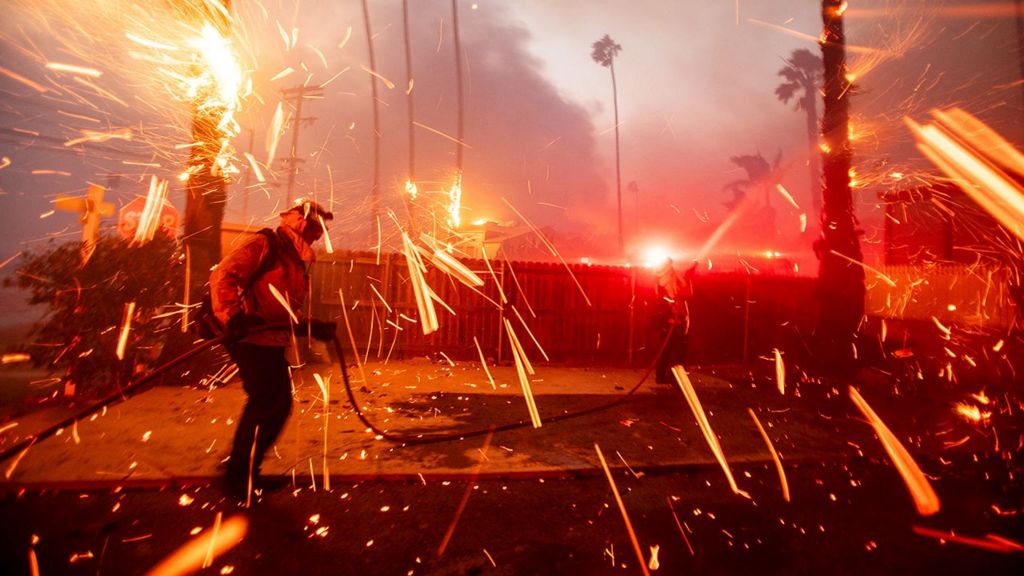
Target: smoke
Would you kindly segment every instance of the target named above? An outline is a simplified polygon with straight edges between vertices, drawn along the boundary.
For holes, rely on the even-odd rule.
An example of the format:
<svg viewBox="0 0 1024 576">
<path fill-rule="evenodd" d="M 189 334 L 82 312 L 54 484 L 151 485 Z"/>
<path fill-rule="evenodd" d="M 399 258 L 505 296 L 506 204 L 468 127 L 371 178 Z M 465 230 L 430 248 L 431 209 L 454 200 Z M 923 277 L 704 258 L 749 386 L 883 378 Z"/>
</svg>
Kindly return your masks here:
<svg viewBox="0 0 1024 576">
<path fill-rule="evenodd" d="M 410 2 L 409 38 L 413 73 L 411 92 L 414 113 L 414 167 L 410 167 L 409 123 L 404 34 L 401 2 L 370 3 L 380 130 L 380 156 L 375 158 L 370 64 L 363 15 L 357 2 L 344 7 L 328 2 L 311 11 L 307 2 L 290 22 L 250 13 L 248 27 L 261 37 L 288 35 L 295 28 L 299 39 L 294 49 L 256 53 L 262 75 L 271 77 L 287 67 L 298 71 L 276 82 L 267 81 L 260 95 L 264 105 L 253 108 L 250 127 L 255 129 L 255 142 L 262 142 L 282 89 L 334 79 L 325 86 L 322 98 L 303 101 L 303 116 L 316 118 L 301 127 L 298 154 L 304 161 L 299 176 L 301 192 L 313 192 L 324 199 L 332 195 L 341 220 L 335 227 L 348 242 L 364 248 L 377 242 L 372 195 L 375 160 L 380 162 L 380 199 L 384 211 L 391 210 L 402 225 L 407 219 L 402 197 L 410 170 L 414 168 L 419 194 L 412 207 L 421 221 L 441 220 L 457 164 L 459 106 L 451 2 L 435 0 Z M 502 5 L 491 5 L 485 10 L 472 10 L 469 3 L 459 3 L 463 82 L 463 221 L 484 219 L 502 223 L 517 220 L 504 198 L 537 225 L 556 225 L 564 231 L 601 229 L 603 221 L 614 217 L 595 144 L 594 128 L 587 110 L 561 96 L 541 72 L 541 62 L 526 51 L 531 33 L 513 22 Z M 270 214 L 282 190 L 270 186 L 257 204 Z M 292 133 L 283 135 L 277 157 L 288 154 Z M 279 163 L 275 167 L 277 184 L 286 180 L 286 171 Z M 574 209 L 582 204 L 601 208 L 584 214 Z M 385 235 L 397 228 L 384 218 Z M 241 191 L 235 186 L 235 209 Z M 264 155 L 257 145 L 256 157 Z"/>
</svg>

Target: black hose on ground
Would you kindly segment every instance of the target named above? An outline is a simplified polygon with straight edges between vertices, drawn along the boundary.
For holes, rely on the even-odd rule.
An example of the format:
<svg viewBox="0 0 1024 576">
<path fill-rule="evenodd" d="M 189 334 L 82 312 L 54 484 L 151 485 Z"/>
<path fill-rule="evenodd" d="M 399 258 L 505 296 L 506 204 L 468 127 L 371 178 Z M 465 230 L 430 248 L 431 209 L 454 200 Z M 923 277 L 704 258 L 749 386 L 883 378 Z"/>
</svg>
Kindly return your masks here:
<svg viewBox="0 0 1024 576">
<path fill-rule="evenodd" d="M 336 334 L 332 340 L 341 366 L 342 375 L 349 401 L 358 419 L 369 429 L 386 440 L 397 443 L 419 445 L 458 440 L 471 437 L 523 428 L 533 425 L 531 421 L 521 421 L 465 431 L 452 430 L 448 432 L 408 435 L 392 433 L 379 428 L 368 419 L 360 407 L 353 392 L 346 364 L 344 351 Z M 664 351 L 676 325 L 672 324 L 654 357 L 653 361 L 636 384 L 629 390 L 614 400 L 585 409 L 541 418 L 544 422 L 551 423 L 563 421 L 599 412 L 627 402 L 646 380 L 654 369 L 659 358 Z"/>
</svg>

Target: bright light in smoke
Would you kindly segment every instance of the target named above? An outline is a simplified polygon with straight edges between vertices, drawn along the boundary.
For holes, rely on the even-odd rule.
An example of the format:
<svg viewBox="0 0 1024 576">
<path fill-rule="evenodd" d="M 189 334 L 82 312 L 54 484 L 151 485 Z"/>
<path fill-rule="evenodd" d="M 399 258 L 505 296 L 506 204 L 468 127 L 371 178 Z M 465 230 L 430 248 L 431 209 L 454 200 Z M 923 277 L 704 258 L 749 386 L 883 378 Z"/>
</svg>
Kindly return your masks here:
<svg viewBox="0 0 1024 576">
<path fill-rule="evenodd" d="M 645 248 L 642 255 L 642 266 L 648 268 L 653 268 L 661 265 L 671 258 L 671 255 L 668 249 L 663 246 L 657 245 L 652 245 Z"/>
</svg>

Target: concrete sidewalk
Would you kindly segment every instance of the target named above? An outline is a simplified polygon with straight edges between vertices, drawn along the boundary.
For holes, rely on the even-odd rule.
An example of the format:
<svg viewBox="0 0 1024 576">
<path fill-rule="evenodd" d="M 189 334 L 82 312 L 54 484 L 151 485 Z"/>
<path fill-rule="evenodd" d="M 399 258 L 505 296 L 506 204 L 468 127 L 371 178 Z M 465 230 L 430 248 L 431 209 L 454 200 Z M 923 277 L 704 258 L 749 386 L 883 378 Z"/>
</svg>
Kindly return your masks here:
<svg viewBox="0 0 1024 576">
<path fill-rule="evenodd" d="M 598 443 L 612 466 L 628 466 L 636 471 L 718 465 L 679 389 L 646 382 L 628 402 L 588 415 L 531 428 L 527 407 L 513 367 L 491 367 L 493 385 L 479 363 L 436 364 L 423 359 L 366 365 L 364 382 L 358 369 L 350 369 L 353 389 L 366 416 L 379 428 L 402 435 L 475 430 L 521 421 L 525 427 L 495 434 L 485 455 L 481 450 L 486 435 L 427 445 L 404 445 L 377 438 L 354 415 L 344 391 L 339 367 L 325 364 L 307 366 L 294 375 L 296 406 L 284 432 L 264 463 L 264 473 L 294 476 L 297 487 L 322 483 L 325 467 L 333 478 L 445 478 L 477 473 L 484 477 L 547 476 L 590 473 L 600 470 L 593 444 Z M 219 388 L 157 387 L 103 411 L 31 447 L 19 461 L 15 457 L 0 464 L 8 476 L 5 487 L 123 483 L 195 482 L 219 476 L 218 464 L 226 455 L 245 399 L 238 380 Z M 848 401 L 833 415 L 819 398 L 798 397 L 791 389 L 782 397 L 771 383 L 733 383 L 707 372 L 695 371 L 690 377 L 730 464 L 770 462 L 770 455 L 747 410 L 753 407 L 784 462 L 844 458 L 874 438 L 869 428 L 845 416 Z M 643 374 L 640 370 L 539 366 L 530 381 L 542 420 L 607 403 L 637 385 Z M 0 434 L 1 447 L 18 441 L 19 426 Z M 314 372 L 329 382 L 328 412 Z"/>
</svg>

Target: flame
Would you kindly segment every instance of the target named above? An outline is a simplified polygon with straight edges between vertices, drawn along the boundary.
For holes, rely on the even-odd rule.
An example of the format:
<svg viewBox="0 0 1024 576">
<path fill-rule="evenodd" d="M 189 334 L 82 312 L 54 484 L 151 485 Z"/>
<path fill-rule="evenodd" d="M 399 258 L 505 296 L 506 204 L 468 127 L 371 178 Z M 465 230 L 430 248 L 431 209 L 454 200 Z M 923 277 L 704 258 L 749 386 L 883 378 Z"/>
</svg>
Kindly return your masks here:
<svg viewBox="0 0 1024 576">
<path fill-rule="evenodd" d="M 405 181 L 405 189 L 411 199 L 416 200 L 418 193 L 418 189 L 416 184 L 410 180 Z"/>
<path fill-rule="evenodd" d="M 970 405 L 965 403 L 957 403 L 955 406 L 955 412 L 966 420 L 976 423 L 989 420 L 992 412 L 982 411 L 979 407 Z"/>
<path fill-rule="evenodd" d="M 239 106 L 239 97 L 243 83 L 243 73 L 229 39 L 222 36 L 211 23 L 205 23 L 198 37 L 187 42 L 195 51 L 202 65 L 197 76 L 186 80 L 187 94 L 191 99 L 203 96 L 200 107 L 214 107 L 223 109 L 224 115 L 219 128 L 225 130 L 230 126 L 235 129 L 234 134 L 237 134 L 237 127 L 232 116 Z"/>
<path fill-rule="evenodd" d="M 449 191 L 448 223 L 451 228 L 456 229 L 461 225 L 461 219 L 460 215 L 462 191 L 462 174 L 460 172 L 455 175 L 453 183 Z"/>
</svg>

